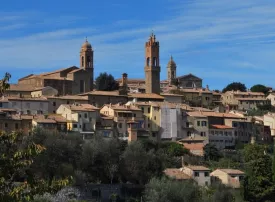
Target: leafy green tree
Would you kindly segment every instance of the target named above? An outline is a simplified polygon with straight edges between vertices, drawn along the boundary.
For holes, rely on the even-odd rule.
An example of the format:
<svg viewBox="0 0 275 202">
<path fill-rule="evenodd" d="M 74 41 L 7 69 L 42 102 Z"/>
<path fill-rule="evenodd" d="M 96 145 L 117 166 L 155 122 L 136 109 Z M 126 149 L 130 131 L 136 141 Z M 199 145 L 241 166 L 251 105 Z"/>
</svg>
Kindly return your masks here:
<svg viewBox="0 0 275 202">
<path fill-rule="evenodd" d="M 207 160 L 211 160 L 218 161 L 222 156 L 218 149 L 214 146 L 216 145 L 210 144 L 208 144 L 204 146 L 204 159 Z"/>
<path fill-rule="evenodd" d="M 145 201 L 148 202 L 193 202 L 202 201 L 200 189 L 196 184 L 189 181 L 178 181 L 172 180 L 165 178 L 157 179 L 159 178 L 154 178 L 150 180 L 150 182 L 146 185 L 145 192 Z"/>
<path fill-rule="evenodd" d="M 234 82 L 229 84 L 221 91 L 224 93 L 227 91 L 233 91 L 231 90 L 235 91 L 240 90 L 238 91 L 245 92 L 247 90 L 247 86 L 246 88 L 245 84 L 238 82 Z"/>
<path fill-rule="evenodd" d="M 275 195 L 274 183 L 272 177 L 272 161 L 270 157 L 266 152 L 265 146 L 261 145 L 254 144 L 250 144 L 245 146 L 244 151 L 244 158 L 245 164 L 246 176 L 244 180 L 244 199 L 248 201 L 255 202 L 264 202 L 269 200 L 272 201 Z"/>
<path fill-rule="evenodd" d="M 49 180 L 49 184 L 53 180 L 57 178 L 65 178 L 70 176 L 74 176 L 74 171 L 77 170 L 78 164 L 82 151 L 81 145 L 83 141 L 80 137 L 76 135 L 72 135 L 52 134 L 40 129 L 36 129 L 31 137 L 29 137 L 29 140 L 34 142 L 37 144 L 43 145 L 46 149 L 40 155 L 35 158 L 34 163 L 31 167 L 32 172 L 38 177 L 44 178 Z"/>
<path fill-rule="evenodd" d="M 30 170 L 30 166 L 33 164 L 34 158 L 41 154 L 45 149 L 44 147 L 33 142 L 25 142 L 22 133 L 0 133 L 0 201 L 18 202 L 31 200 L 37 194 L 42 194 L 46 192 L 52 192 L 57 191 L 61 188 L 69 183 L 69 179 L 61 180 L 55 180 L 49 185 L 46 179 L 42 178 L 36 178 Z"/>
<path fill-rule="evenodd" d="M 154 176 L 158 176 L 162 174 L 163 169 L 161 165 L 160 159 L 156 156 L 154 151 L 152 151 L 146 152 L 145 149 L 140 141 L 135 141 L 137 142 L 130 143 L 129 145 L 124 152 L 121 157 L 122 159 L 122 167 L 121 165 L 124 174 L 124 178 L 128 181 L 132 182 L 133 183 L 144 184 L 148 182 L 148 180 Z"/>
<path fill-rule="evenodd" d="M 89 181 L 96 182 L 109 183 L 113 183 L 113 180 L 118 180 L 119 176 L 120 157 L 121 153 L 120 146 L 121 146 L 119 140 L 114 139 L 106 140 L 99 136 L 95 136 L 91 141 L 84 144 L 81 159 L 81 167 L 82 171 L 86 172 L 88 176 Z"/>
<path fill-rule="evenodd" d="M 5 74 L 4 78 L 0 80 L 0 96 L 4 96 L 2 95 L 4 94 L 6 90 L 10 88 L 9 79 L 10 81 L 11 75 L 9 73 L 5 73 Z"/>
<path fill-rule="evenodd" d="M 166 152 L 172 157 L 177 157 L 185 155 L 183 154 L 188 154 L 189 152 L 187 151 L 190 151 L 186 149 L 182 146 L 184 145 L 181 145 L 175 142 L 170 142 L 166 143 L 163 143 L 162 147 L 165 148 Z"/>
<path fill-rule="evenodd" d="M 253 92 L 261 92 L 265 94 L 266 94 L 270 91 L 269 90 L 266 86 L 259 84 L 252 86 L 250 90 Z"/>
<path fill-rule="evenodd" d="M 104 73 L 100 73 L 100 74 L 96 79 L 96 89 L 102 91 L 111 91 L 118 90 L 119 88 L 119 84 L 114 78 L 112 75 L 105 72 Z"/>
</svg>

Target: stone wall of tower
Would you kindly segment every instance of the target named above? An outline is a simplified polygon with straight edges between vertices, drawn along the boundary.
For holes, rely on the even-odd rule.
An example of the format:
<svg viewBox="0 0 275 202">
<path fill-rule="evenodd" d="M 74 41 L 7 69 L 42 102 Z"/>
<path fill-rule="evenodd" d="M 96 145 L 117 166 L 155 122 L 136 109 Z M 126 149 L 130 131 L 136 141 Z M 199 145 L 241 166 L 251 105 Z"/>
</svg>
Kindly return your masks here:
<svg viewBox="0 0 275 202">
<path fill-rule="evenodd" d="M 171 56 L 169 61 L 167 65 L 167 79 L 169 83 L 169 85 L 171 85 L 175 82 L 176 78 L 176 63 L 174 61 L 172 56 Z"/>
<path fill-rule="evenodd" d="M 90 77 L 85 79 L 85 92 L 92 91 L 94 86 L 93 84 L 94 82 L 94 63 L 93 65 L 94 57 L 94 53 L 91 45 L 86 39 L 85 43 L 82 45 L 80 53 L 80 68 L 84 69 L 89 76 Z"/>
<path fill-rule="evenodd" d="M 145 75 L 145 81 L 146 93 L 153 93 L 160 94 L 160 74 L 159 55 L 159 43 L 156 39 L 154 34 L 152 34 L 149 39 L 145 44 L 145 69 L 144 67 Z"/>
</svg>

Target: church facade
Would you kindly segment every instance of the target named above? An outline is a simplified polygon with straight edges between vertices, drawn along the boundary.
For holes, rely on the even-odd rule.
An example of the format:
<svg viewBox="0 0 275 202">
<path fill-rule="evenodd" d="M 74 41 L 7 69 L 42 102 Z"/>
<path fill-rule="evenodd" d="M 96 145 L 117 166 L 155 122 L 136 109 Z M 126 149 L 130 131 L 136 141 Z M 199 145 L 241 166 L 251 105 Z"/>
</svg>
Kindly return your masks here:
<svg viewBox="0 0 275 202">
<path fill-rule="evenodd" d="M 18 80 L 18 85 L 26 85 L 31 86 L 35 88 L 50 86 L 58 90 L 59 95 L 72 95 L 84 93 L 88 92 L 93 90 L 94 75 L 93 58 L 93 50 L 91 45 L 86 39 L 85 43 L 81 46 L 80 55 L 80 66 L 79 68 L 75 66 L 70 67 L 51 72 L 35 75 L 31 74 Z"/>
</svg>

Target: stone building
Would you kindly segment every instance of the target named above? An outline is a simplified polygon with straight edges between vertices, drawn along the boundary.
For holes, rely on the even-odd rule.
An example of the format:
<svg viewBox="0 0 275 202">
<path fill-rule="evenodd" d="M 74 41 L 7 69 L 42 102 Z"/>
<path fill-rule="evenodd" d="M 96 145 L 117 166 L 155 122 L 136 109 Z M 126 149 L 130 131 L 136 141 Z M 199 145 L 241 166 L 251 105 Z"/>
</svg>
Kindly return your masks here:
<svg viewBox="0 0 275 202">
<path fill-rule="evenodd" d="M 149 39 L 145 44 L 145 69 L 144 67 L 145 75 L 145 81 L 146 93 L 151 93 L 160 94 L 160 72 L 161 70 L 159 62 L 159 43 L 156 39 L 155 35 L 152 33 Z"/>
<path fill-rule="evenodd" d="M 18 84 L 21 86 L 27 85 L 36 88 L 50 86 L 58 90 L 59 95 L 76 94 L 84 93 L 93 90 L 94 71 L 93 62 L 93 50 L 91 44 L 86 40 L 82 46 L 80 52 L 80 68 L 74 66 L 50 72 L 37 75 L 31 74 L 22 78 L 18 80 Z"/>
<path fill-rule="evenodd" d="M 190 73 L 190 74 L 185 75 L 177 77 L 178 83 L 179 88 L 202 88 L 202 79 Z"/>
</svg>

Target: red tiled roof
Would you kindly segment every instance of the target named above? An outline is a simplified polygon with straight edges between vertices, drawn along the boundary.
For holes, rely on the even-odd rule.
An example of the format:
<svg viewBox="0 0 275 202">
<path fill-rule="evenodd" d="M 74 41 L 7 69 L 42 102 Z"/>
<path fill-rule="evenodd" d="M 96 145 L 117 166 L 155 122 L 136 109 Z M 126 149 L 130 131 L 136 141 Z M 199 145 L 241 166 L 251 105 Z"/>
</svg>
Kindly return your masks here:
<svg viewBox="0 0 275 202">
<path fill-rule="evenodd" d="M 191 179 L 191 177 L 184 173 L 179 169 L 175 168 L 168 168 L 164 170 L 164 174 L 169 177 L 174 178 L 178 180 L 184 180 Z"/>
<path fill-rule="evenodd" d="M 212 128 L 217 129 L 234 129 L 232 127 L 224 125 L 211 125 Z"/>
</svg>

